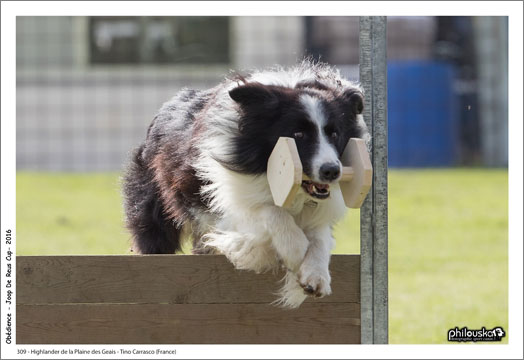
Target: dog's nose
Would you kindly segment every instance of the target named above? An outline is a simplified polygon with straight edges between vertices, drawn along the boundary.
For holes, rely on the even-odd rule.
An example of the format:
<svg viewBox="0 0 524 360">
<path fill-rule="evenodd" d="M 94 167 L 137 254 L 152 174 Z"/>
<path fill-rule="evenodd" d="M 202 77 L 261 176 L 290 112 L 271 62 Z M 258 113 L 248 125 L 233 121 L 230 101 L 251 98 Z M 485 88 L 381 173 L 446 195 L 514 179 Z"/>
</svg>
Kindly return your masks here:
<svg viewBox="0 0 524 360">
<path fill-rule="evenodd" d="M 334 163 L 325 163 L 327 164 L 323 164 L 320 168 L 320 179 L 323 181 L 332 181 L 338 178 L 340 174 L 340 168 L 338 164 Z"/>
</svg>

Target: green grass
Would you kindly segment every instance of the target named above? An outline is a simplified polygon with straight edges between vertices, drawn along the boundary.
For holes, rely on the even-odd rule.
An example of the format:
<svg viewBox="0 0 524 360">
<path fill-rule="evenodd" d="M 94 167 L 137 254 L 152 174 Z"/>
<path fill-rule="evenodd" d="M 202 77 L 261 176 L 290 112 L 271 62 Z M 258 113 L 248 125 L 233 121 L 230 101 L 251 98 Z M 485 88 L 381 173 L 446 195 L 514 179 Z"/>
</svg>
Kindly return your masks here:
<svg viewBox="0 0 524 360">
<path fill-rule="evenodd" d="M 456 326 L 474 328 L 501 326 L 512 336 L 508 324 L 508 245 L 508 203 L 507 170 L 451 169 L 447 170 L 392 170 L 389 177 L 389 294 L 390 342 L 407 344 L 424 343 L 446 343 L 447 330 Z M 17 177 L 17 254 L 23 255 L 66 254 L 127 254 L 129 246 L 129 236 L 123 227 L 123 218 L 117 174 L 47 174 L 18 172 Z M 336 253 L 359 253 L 359 212 L 354 210 L 334 229 L 337 242 Z"/>
<path fill-rule="evenodd" d="M 66 174 L 17 172 L 17 251 L 18 255 L 101 254 L 129 254 L 129 235 L 124 228 L 122 204 L 120 194 L 118 174 Z"/>
<path fill-rule="evenodd" d="M 507 331 L 508 287 L 508 204 L 507 171 L 465 169 L 461 170 L 391 171 L 389 178 L 389 298 L 390 342 L 407 344 L 422 343 L 446 343 L 447 330 L 456 326 L 476 329 L 501 326 Z M 354 210 L 335 230 L 338 253 L 359 252 L 358 236 L 359 212 Z"/>
</svg>

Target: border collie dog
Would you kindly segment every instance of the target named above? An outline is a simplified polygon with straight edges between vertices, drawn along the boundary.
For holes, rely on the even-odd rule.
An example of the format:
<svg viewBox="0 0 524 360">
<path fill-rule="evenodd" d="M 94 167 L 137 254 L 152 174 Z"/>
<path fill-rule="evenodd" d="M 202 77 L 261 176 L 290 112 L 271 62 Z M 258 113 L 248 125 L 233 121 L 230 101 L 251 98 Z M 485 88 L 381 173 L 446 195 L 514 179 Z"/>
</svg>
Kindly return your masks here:
<svg viewBox="0 0 524 360">
<path fill-rule="evenodd" d="M 331 294 L 329 266 L 330 253 L 334 245 L 332 226 L 344 215 L 346 210 L 338 183 L 341 173 L 340 157 L 349 139 L 357 136 L 369 142 L 369 135 L 362 116 L 363 96 L 361 87 L 343 78 L 337 70 L 327 65 L 306 60 L 294 67 L 286 69 L 278 67 L 263 71 L 253 71 L 249 75 L 230 77 L 214 88 L 202 91 L 184 89 L 163 105 L 149 127 L 145 141 L 135 150 L 123 180 L 124 205 L 128 227 L 133 235 L 133 251 L 143 254 L 173 253 L 180 249 L 182 238 L 192 237 L 194 254 L 224 254 L 237 268 L 258 272 L 286 268 L 286 273 L 278 304 L 289 307 L 297 307 L 309 296 L 321 297 Z M 304 173 L 312 180 L 304 181 L 291 207 L 287 210 L 274 205 L 266 175 L 268 159 L 277 140 L 282 136 L 295 138 Z"/>
</svg>

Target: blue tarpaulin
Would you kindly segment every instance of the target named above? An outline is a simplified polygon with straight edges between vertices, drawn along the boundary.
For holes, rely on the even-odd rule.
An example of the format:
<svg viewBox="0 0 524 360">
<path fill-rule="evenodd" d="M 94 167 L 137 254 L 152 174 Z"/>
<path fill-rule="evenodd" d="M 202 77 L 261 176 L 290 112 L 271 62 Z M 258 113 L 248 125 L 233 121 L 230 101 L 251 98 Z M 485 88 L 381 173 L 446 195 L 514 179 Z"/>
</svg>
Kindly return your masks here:
<svg viewBox="0 0 524 360">
<path fill-rule="evenodd" d="M 456 70 L 452 64 L 432 61 L 424 62 L 409 62 L 388 62 L 388 118 L 389 166 L 396 167 L 430 167 L 453 166 L 458 162 L 459 121 L 458 99 L 453 89 Z"/>
</svg>

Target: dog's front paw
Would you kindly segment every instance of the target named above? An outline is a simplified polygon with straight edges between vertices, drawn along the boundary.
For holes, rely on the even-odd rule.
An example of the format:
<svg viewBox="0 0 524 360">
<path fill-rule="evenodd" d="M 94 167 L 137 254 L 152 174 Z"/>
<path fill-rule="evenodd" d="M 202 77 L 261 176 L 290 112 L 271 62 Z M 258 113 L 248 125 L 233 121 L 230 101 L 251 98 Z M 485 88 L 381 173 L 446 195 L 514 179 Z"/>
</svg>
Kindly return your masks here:
<svg viewBox="0 0 524 360">
<path fill-rule="evenodd" d="M 302 267 L 298 276 L 300 286 L 303 288 L 305 294 L 316 297 L 322 297 L 330 295 L 332 293 L 331 289 L 330 284 L 331 279 L 328 271 L 318 271 L 310 270 L 304 267 Z"/>
</svg>

